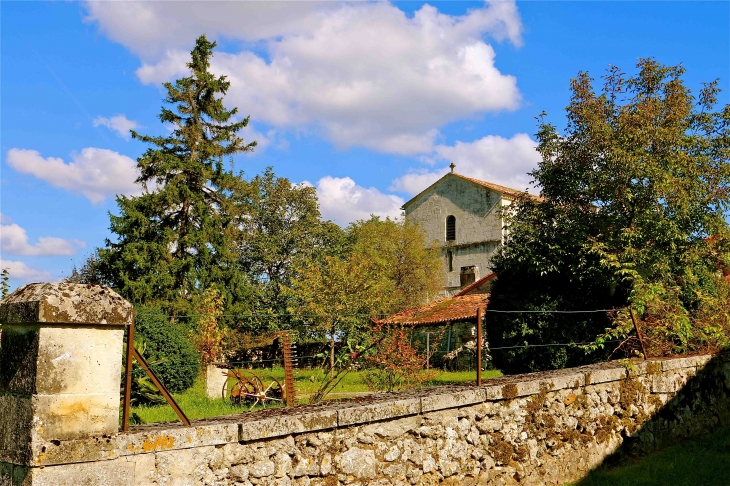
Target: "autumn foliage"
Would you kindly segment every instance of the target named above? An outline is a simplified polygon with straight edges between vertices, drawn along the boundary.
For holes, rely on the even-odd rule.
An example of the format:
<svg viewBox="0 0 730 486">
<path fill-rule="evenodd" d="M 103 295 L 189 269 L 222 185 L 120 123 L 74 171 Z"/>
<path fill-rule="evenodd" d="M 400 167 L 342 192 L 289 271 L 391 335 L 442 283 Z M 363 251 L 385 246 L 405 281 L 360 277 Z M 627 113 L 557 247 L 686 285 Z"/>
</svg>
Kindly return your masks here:
<svg viewBox="0 0 730 486">
<path fill-rule="evenodd" d="M 206 366 L 218 360 L 223 349 L 224 340 L 226 336 L 225 329 L 219 328 L 218 319 L 222 313 L 223 305 L 223 298 L 220 292 L 215 288 L 211 286 L 205 292 L 198 307 L 199 316 L 197 324 L 197 331 L 191 336 L 194 344 L 201 358 L 202 365 Z"/>
<path fill-rule="evenodd" d="M 377 344 L 375 353 L 366 357 L 366 364 L 367 370 L 364 375 L 364 379 L 369 389 L 376 391 L 392 391 L 422 387 L 428 381 L 435 377 L 436 371 L 432 369 L 426 369 L 426 356 L 418 353 L 416 347 L 410 343 L 412 331 L 401 328 L 397 329 L 390 329 L 384 328 L 381 332 L 387 333 L 383 339 Z"/>
</svg>

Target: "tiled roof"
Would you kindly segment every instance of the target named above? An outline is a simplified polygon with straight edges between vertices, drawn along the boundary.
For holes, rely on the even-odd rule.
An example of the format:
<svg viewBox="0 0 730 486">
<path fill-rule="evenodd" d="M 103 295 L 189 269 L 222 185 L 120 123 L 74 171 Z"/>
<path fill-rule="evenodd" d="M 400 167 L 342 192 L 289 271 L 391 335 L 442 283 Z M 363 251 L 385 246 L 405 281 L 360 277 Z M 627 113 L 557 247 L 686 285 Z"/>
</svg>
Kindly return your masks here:
<svg viewBox="0 0 730 486">
<path fill-rule="evenodd" d="M 427 191 L 430 187 L 434 187 L 444 179 L 451 176 L 455 176 L 459 178 L 500 193 L 510 198 L 518 198 L 516 197 L 527 195 L 527 197 L 536 201 L 543 201 L 542 197 L 527 193 L 522 191 L 497 184 L 468 177 L 462 175 L 454 172 L 445 174 L 442 178 L 435 182 L 405 203 L 404 202 L 403 209 L 421 196 L 420 195 Z"/>
<path fill-rule="evenodd" d="M 525 192 L 504 186 L 481 180 L 468 177 L 462 175 L 457 173 L 453 173 L 453 175 L 472 182 L 492 190 L 505 194 L 515 196 L 523 195 Z"/>
<path fill-rule="evenodd" d="M 489 294 L 474 294 L 472 295 L 464 295 L 441 299 L 435 301 L 420 307 L 403 311 L 380 321 L 381 324 L 398 325 L 419 326 L 476 319 L 477 315 L 477 308 L 481 307 L 484 311 L 487 307 Z"/>
</svg>

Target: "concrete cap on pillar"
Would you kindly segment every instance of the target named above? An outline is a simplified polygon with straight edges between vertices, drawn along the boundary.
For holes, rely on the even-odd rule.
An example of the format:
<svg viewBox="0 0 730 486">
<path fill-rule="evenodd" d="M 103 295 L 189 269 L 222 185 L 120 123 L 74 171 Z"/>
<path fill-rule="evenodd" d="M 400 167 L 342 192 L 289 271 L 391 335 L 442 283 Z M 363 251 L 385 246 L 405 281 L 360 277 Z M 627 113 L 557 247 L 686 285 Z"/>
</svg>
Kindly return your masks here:
<svg viewBox="0 0 730 486">
<path fill-rule="evenodd" d="M 32 283 L 19 288 L 0 302 L 0 324 L 23 324 L 40 323 L 110 325 L 115 326 L 131 324 L 133 316 L 133 306 L 114 291 L 105 286 L 57 282 L 55 283 Z"/>
</svg>

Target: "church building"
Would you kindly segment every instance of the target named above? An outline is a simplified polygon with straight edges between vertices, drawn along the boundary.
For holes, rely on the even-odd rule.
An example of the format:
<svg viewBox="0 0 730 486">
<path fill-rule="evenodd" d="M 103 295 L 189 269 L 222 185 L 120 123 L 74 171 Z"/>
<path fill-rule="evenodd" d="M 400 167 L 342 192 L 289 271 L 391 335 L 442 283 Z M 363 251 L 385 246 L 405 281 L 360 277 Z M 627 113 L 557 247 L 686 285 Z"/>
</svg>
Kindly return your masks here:
<svg viewBox="0 0 730 486">
<path fill-rule="evenodd" d="M 407 222 L 418 224 L 426 233 L 427 241 L 440 248 L 440 254 L 446 271 L 446 275 L 441 296 L 446 297 L 455 295 L 463 289 L 491 273 L 491 258 L 502 244 L 505 233 L 503 226 L 502 209 L 523 193 L 522 191 L 464 176 L 454 172 L 455 165 L 451 163 L 451 171 L 403 205 Z"/>
</svg>

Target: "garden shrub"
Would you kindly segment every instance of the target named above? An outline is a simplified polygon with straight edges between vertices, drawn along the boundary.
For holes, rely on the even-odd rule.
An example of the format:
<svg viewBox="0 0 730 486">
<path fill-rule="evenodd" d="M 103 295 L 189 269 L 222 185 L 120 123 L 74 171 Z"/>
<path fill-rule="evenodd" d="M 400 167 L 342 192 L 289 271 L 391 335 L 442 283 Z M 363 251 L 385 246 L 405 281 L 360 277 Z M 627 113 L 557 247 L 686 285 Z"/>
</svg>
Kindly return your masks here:
<svg viewBox="0 0 730 486">
<path fill-rule="evenodd" d="M 366 363 L 367 369 L 363 377 L 368 389 L 375 391 L 384 391 L 388 392 L 422 387 L 427 382 L 435 377 L 436 371 L 432 369 L 426 369 L 426 356 L 418 353 L 417 349 L 418 343 L 411 345 L 410 330 L 401 329 L 389 330 L 380 330 L 387 334 L 378 342 L 375 352 L 366 356 Z"/>
<path fill-rule="evenodd" d="M 159 307 L 141 306 L 137 310 L 135 320 L 135 333 L 143 337 L 146 343 L 146 354 L 145 358 L 151 361 L 162 361 L 157 366 L 151 367 L 169 391 L 177 393 L 184 391 L 192 387 L 196 378 L 200 372 L 200 365 L 199 356 L 192 343 L 187 336 L 187 330 L 183 325 L 171 323 L 169 319 Z"/>
</svg>

